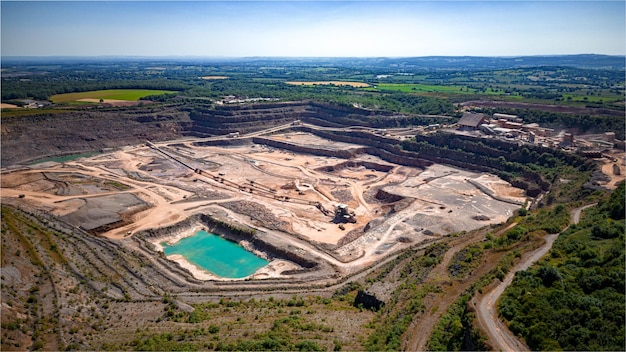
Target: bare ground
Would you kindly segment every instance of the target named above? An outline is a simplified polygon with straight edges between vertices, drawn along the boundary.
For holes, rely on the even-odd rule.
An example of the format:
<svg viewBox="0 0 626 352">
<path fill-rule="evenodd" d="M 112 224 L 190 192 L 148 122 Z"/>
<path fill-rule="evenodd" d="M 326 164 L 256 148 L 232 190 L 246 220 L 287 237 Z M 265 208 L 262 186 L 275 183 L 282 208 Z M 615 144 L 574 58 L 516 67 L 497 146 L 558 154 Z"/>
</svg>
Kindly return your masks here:
<svg viewBox="0 0 626 352">
<path fill-rule="evenodd" d="M 343 168 L 346 159 L 300 154 L 256 144 L 233 147 L 198 147 L 189 142 L 161 143 L 162 148 L 191 166 L 205 171 L 197 173 L 142 144 L 88 158 L 62 163 L 45 163 L 4 172 L 2 176 L 2 202 L 44 215 L 44 220 L 25 220 L 20 223 L 3 222 L 3 228 L 16 227 L 12 234 L 27 233 L 34 237 L 23 243 L 22 252 L 28 251 L 32 243 L 44 266 L 18 262 L 16 253 L 3 257 L 3 273 L 27 270 L 11 276 L 13 296 L 4 298 L 14 303 L 15 296 L 27 300 L 34 285 L 40 290 L 34 296 L 46 313 L 32 314 L 32 305 L 21 308 L 3 307 L 3 315 L 14 321 L 23 315 L 37 317 L 59 316 L 62 321 L 49 321 L 43 346 L 47 349 L 61 349 L 73 344 L 74 348 L 102 348 L 107 339 L 120 342 L 132 340 L 138 330 L 148 327 L 154 331 L 168 331 L 167 327 L 158 324 L 168 306 L 163 299 L 165 292 L 177 295 L 179 309 L 185 312 L 187 305 L 217 300 L 221 297 L 258 298 L 317 295 L 327 297 L 347 279 L 356 279 L 410 246 L 445 239 L 441 235 L 454 229 L 469 230 L 503 222 L 517 206 L 495 201 L 466 182 L 465 178 L 475 179 L 507 197 L 518 193 L 495 179 L 442 166 L 425 170 L 386 163 L 372 156 L 363 155 L 352 161 L 358 162 Z M 195 270 L 179 258 L 167 258 L 134 240 L 137 233 L 154 231 L 178 224 L 196 214 L 211 214 L 234 224 L 252 226 L 291 253 L 304 253 L 315 258 L 322 267 L 308 272 L 296 266 L 287 258 L 279 258 L 247 280 L 231 282 Z M 350 314 L 340 317 L 337 339 L 357 350 L 366 330 L 349 332 L 348 326 L 362 326 L 371 319 L 371 312 L 360 312 L 349 303 L 341 309 Z M 453 240 L 453 249 L 429 278 L 447 287 L 446 262 L 465 245 L 481 239 L 480 234 Z M 425 300 L 430 305 L 421 327 L 433 323 L 453 300 L 433 295 Z M 112 221 L 110 228 L 98 226 L 94 237 L 79 229 L 85 221 L 101 219 L 103 211 L 124 221 Z M 347 203 L 355 215 L 356 223 L 336 224 L 331 221 L 336 203 Z M 38 337 L 13 331 L 10 344 L 18 349 L 35 344 Z M 310 316 L 319 324 L 339 309 L 323 310 L 324 303 L 310 303 L 321 311 Z M 461 292 L 486 266 L 465 280 L 451 283 L 451 292 Z M 148 207 L 139 211 L 123 204 L 130 198 L 141 200 Z M 353 240 L 342 242 L 346 235 L 356 230 L 363 231 Z M 43 225 L 65 229 L 61 233 L 43 231 Z M 489 221 L 470 219 L 475 214 L 489 214 Z M 254 314 L 237 312 L 251 321 Z M 300 143 L 307 143 L 307 136 L 299 136 Z M 379 171 L 370 165 L 387 165 Z M 33 277 L 39 277 L 37 282 L 25 282 Z M 56 268 L 47 274 L 43 267 Z M 104 327 L 112 324 L 111 330 L 105 333 Z M 316 136 L 309 143 L 320 143 Z M 60 255 L 52 249 L 60 247 Z M 335 148 L 347 147 L 336 143 Z"/>
<path fill-rule="evenodd" d="M 495 178 L 436 165 L 428 170 L 392 165 L 370 156 L 361 156 L 345 168 L 345 159 L 299 154 L 262 145 L 245 145 L 238 147 L 200 147 L 188 144 L 163 145 L 163 149 L 194 167 L 209 171 L 199 174 L 145 146 L 128 147 L 120 151 L 62 164 L 50 163 L 7 174 L 3 178 L 3 196 L 14 198 L 23 195 L 20 201 L 65 217 L 70 223 L 89 229 L 105 225 L 106 219 L 121 219 L 125 221 L 106 227 L 101 235 L 114 239 L 122 239 L 135 232 L 172 225 L 196 213 L 217 206 L 227 209 L 234 221 L 251 225 L 264 231 L 278 231 L 287 243 L 293 243 L 290 237 L 314 243 L 343 244 L 330 252 L 316 250 L 318 255 L 351 272 L 388 254 L 387 248 L 397 251 L 407 247 L 397 239 L 403 237 L 419 242 L 425 239 L 421 231 L 440 234 L 470 229 L 504 221 L 516 207 L 494 201 L 464 181 L 469 177 L 506 196 L 519 195 L 510 185 Z M 393 205 L 374 199 L 366 200 L 363 195 L 368 189 L 385 189 L 413 202 L 412 206 L 390 216 Z M 329 148 L 345 149 L 349 144 L 329 142 L 309 134 L 289 133 L 272 137 L 279 139 L 297 139 L 300 144 L 325 145 Z M 119 202 L 106 205 L 115 193 L 133 195 L 147 205 L 147 209 L 136 212 Z M 356 223 L 346 223 L 341 226 L 332 222 L 335 205 L 345 203 L 354 211 Z M 361 236 L 347 242 L 341 240 L 345 235 L 362 230 Z M 205 198 L 206 191 L 210 189 L 217 198 Z M 485 220 L 479 221 L 471 217 L 486 213 Z M 370 222 L 378 224 L 363 232 L 364 227 Z M 435 222 L 425 220 L 432 216 L 441 219 Z M 381 247 L 383 243 L 396 244 Z"/>
</svg>

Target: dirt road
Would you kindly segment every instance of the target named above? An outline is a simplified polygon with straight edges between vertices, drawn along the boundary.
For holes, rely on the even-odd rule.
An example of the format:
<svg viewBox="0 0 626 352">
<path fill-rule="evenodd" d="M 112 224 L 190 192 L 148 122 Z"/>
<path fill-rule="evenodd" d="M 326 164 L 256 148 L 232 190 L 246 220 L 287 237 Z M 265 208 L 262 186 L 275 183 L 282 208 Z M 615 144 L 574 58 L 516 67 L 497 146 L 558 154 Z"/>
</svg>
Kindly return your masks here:
<svg viewBox="0 0 626 352">
<path fill-rule="evenodd" d="M 508 351 L 529 351 L 528 347 L 514 335 L 498 317 L 497 312 L 496 305 L 500 297 L 504 291 L 511 283 L 516 272 L 527 269 L 534 263 L 546 254 L 551 248 L 555 240 L 558 238 L 559 234 L 550 234 L 545 237 L 545 244 L 533 251 L 525 254 L 520 262 L 507 274 L 502 282 L 491 291 L 476 302 L 476 299 L 472 299 L 472 303 L 476 309 L 477 317 L 481 326 L 488 336 L 495 350 Z M 579 222 L 581 211 L 596 204 L 592 204 L 583 207 L 577 208 L 571 211 L 570 223 L 575 224 Z"/>
<path fill-rule="evenodd" d="M 437 322 L 455 300 L 479 277 L 485 274 L 492 267 L 485 262 L 478 268 L 467 278 L 461 282 L 451 279 L 448 272 L 448 268 L 455 255 L 461 250 L 472 244 L 484 239 L 484 233 L 477 232 L 472 235 L 461 237 L 449 243 L 450 248 L 444 256 L 442 261 L 432 270 L 425 281 L 442 282 L 448 282 L 444 295 L 433 297 L 430 303 L 433 305 L 433 309 L 426 309 L 423 315 L 415 318 L 407 330 L 406 336 L 408 337 L 402 347 L 403 350 L 414 351 L 422 351 L 426 350 L 428 341 L 432 332 L 435 327 Z M 514 222 L 499 231 L 495 234 L 498 237 L 518 224 Z"/>
</svg>

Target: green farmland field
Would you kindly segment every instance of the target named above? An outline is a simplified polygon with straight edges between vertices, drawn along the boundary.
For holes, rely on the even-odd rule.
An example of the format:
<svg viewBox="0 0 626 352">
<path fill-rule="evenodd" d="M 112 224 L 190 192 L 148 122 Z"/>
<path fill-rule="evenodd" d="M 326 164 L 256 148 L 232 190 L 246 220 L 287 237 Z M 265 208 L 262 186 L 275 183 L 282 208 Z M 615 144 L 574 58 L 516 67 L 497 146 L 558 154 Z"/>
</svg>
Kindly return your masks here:
<svg viewBox="0 0 626 352">
<path fill-rule="evenodd" d="M 55 103 L 59 103 L 74 102 L 83 99 L 94 99 L 136 101 L 143 97 L 169 93 L 174 93 L 173 91 L 161 90 L 137 89 L 121 89 L 117 90 L 103 90 L 73 93 L 59 94 L 51 96 L 50 99 Z"/>
<path fill-rule="evenodd" d="M 382 83 L 377 85 L 376 89 L 381 91 L 388 90 L 400 91 L 407 93 L 437 93 L 460 94 L 475 94 L 498 95 L 506 95 L 502 90 L 495 91 L 491 89 L 480 90 L 460 85 L 438 85 L 416 84 L 394 84 Z"/>
</svg>

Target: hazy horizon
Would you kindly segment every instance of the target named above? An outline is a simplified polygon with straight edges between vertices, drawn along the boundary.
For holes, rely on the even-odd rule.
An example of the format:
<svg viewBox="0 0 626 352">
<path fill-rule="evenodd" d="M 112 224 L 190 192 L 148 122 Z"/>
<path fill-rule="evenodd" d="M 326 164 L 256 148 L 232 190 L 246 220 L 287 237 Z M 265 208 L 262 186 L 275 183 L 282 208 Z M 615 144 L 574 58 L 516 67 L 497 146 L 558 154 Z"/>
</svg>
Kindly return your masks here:
<svg viewBox="0 0 626 352">
<path fill-rule="evenodd" d="M 132 2 L 73 1 L 1 1 L 1 57 L 106 57 L 185 58 L 344 58 L 459 56 L 496 57 L 549 56 L 591 54 L 622 56 L 626 55 L 625 3 L 621 1 L 393 1 L 139 1 Z"/>
<path fill-rule="evenodd" d="M 153 56 L 137 55 L 75 55 L 71 56 L 65 55 L 21 55 L 9 56 L 1 55 L 5 59 L 57 59 L 61 60 L 66 59 L 144 59 L 148 60 L 157 59 L 176 59 L 180 60 L 191 59 L 220 60 L 264 59 L 282 60 L 307 59 L 385 59 L 439 58 L 493 58 L 497 59 L 518 58 L 526 57 L 531 58 L 554 57 L 581 56 L 593 56 L 626 57 L 626 55 L 615 55 L 591 53 L 580 53 L 578 54 L 554 54 L 544 55 L 540 54 L 534 55 L 508 55 L 504 56 L 488 55 L 434 55 L 412 56 L 212 56 L 190 55 L 157 55 Z"/>
</svg>

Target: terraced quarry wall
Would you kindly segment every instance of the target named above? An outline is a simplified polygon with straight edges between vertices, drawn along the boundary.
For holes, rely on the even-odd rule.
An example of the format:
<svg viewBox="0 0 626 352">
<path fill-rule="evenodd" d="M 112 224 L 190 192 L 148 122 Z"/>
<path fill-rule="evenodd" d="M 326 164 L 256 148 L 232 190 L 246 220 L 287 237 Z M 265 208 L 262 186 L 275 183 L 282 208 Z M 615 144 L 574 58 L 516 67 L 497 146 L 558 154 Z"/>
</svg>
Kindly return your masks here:
<svg viewBox="0 0 626 352">
<path fill-rule="evenodd" d="M 2 153 L 2 166 L 8 166 L 48 157 L 85 152 L 99 151 L 103 149 L 143 143 L 147 140 L 156 141 L 171 140 L 187 136 L 206 137 L 224 135 L 233 132 L 248 133 L 286 124 L 299 120 L 323 127 L 343 128 L 357 125 L 378 128 L 382 121 L 390 126 L 407 123 L 412 118 L 387 112 L 365 110 L 352 107 L 307 101 L 260 104 L 234 105 L 210 107 L 169 106 L 98 110 L 18 117 L 3 120 L 1 147 L 11 153 Z M 362 153 L 371 154 L 391 163 L 424 168 L 436 162 L 474 171 L 498 173 L 502 168 L 494 162 L 483 163 L 476 155 L 484 155 L 496 158 L 492 148 L 479 143 L 466 142 L 474 138 L 445 136 L 435 137 L 419 136 L 417 142 L 427 143 L 427 150 L 416 149 L 417 144 L 404 143 L 397 139 L 356 130 L 333 131 L 293 125 L 294 130 L 311 133 L 326 139 L 359 145 L 364 147 L 347 150 L 337 150 L 258 137 L 215 142 L 207 141 L 202 145 L 256 143 L 297 152 L 350 159 Z M 526 171 L 522 179 L 507 178 L 516 186 L 524 189 L 533 197 L 549 189 L 549 180 L 543 180 L 536 172 Z M 445 147 L 452 137 L 456 146 L 451 150 Z M 555 152 L 537 147 L 537 153 Z M 483 141 L 483 143 L 505 143 L 494 141 Z M 475 149 L 466 150 L 466 144 Z M 493 145 L 497 149 L 503 149 L 498 145 Z M 570 159 L 576 156 L 564 156 Z"/>
<path fill-rule="evenodd" d="M 22 163 L 43 158 L 85 152 L 93 152 L 108 148 L 144 143 L 147 139 L 158 141 L 179 138 L 191 127 L 191 121 L 186 113 L 175 107 L 163 107 L 156 109 L 141 108 L 133 109 L 88 110 L 77 112 L 62 112 L 50 114 L 3 118 L 0 137 L 2 150 L 1 161 L 3 167 L 18 163 Z"/>
<path fill-rule="evenodd" d="M 367 125 L 371 118 L 389 115 L 385 112 L 374 112 L 366 110 L 305 101 L 299 102 L 219 106 L 212 108 L 194 108 L 182 105 L 177 105 L 154 107 L 140 107 L 121 109 L 96 109 L 64 112 L 60 110 L 56 113 L 7 118 L 2 120 L 1 139 L 1 148 L 11 153 L 2 153 L 2 165 L 6 166 L 49 157 L 86 152 L 99 151 L 103 149 L 143 143 L 147 140 L 156 141 L 170 140 L 186 136 L 205 137 L 227 134 L 233 132 L 247 133 L 300 120 L 307 121 L 324 126 L 338 126 L 343 127 L 356 124 Z"/>
</svg>

